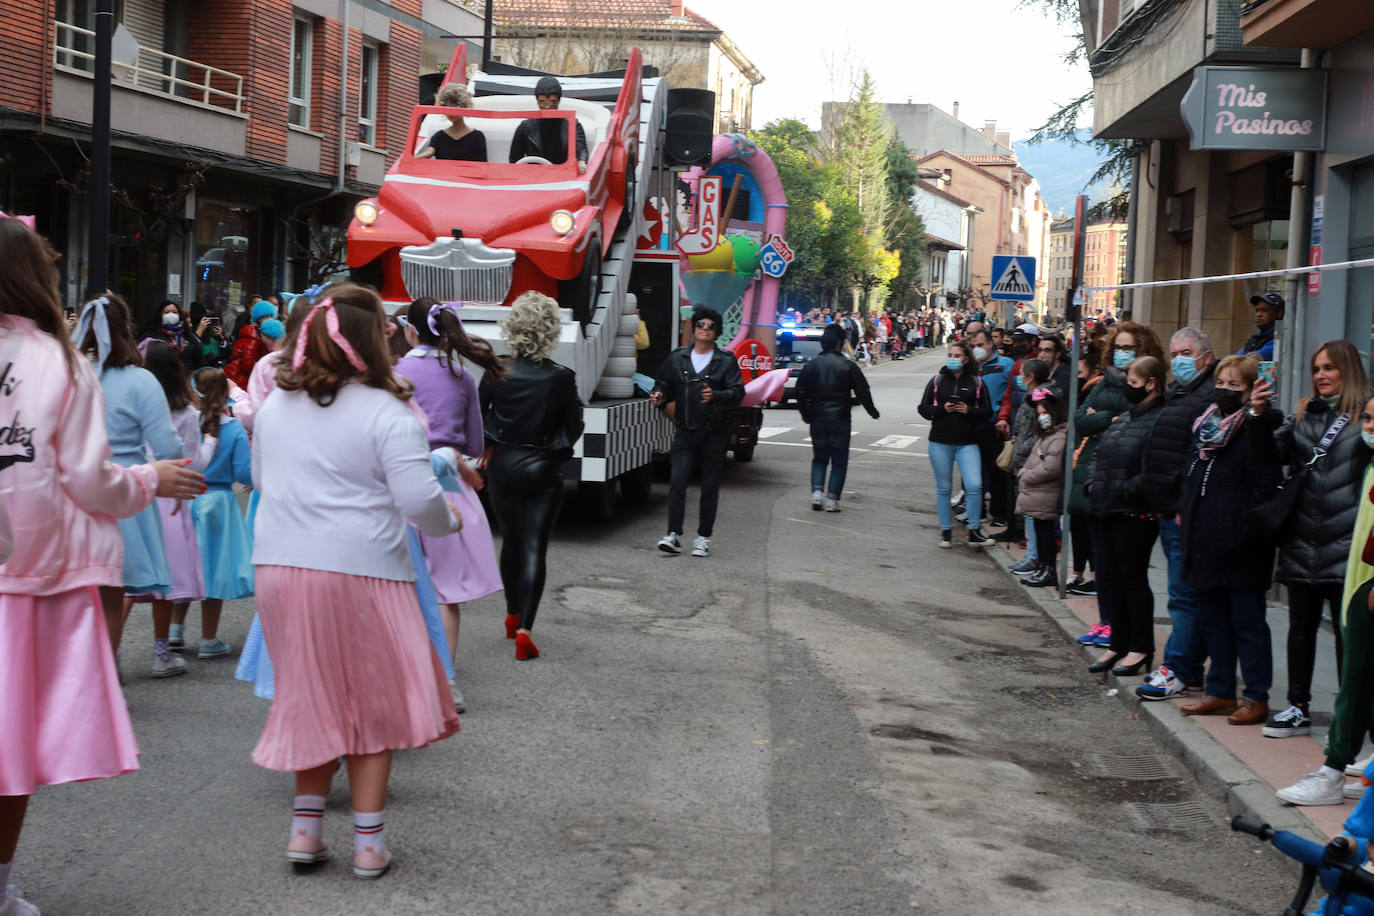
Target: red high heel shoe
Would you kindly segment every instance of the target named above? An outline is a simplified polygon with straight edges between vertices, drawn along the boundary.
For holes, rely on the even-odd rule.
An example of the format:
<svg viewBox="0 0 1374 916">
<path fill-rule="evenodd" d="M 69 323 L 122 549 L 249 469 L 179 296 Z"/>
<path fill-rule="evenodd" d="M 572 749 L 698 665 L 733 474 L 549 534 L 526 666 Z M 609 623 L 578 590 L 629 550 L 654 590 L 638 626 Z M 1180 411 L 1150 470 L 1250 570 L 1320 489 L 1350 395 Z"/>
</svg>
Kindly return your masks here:
<svg viewBox="0 0 1374 916">
<path fill-rule="evenodd" d="M 539 658 L 540 652 L 532 641 L 528 633 L 516 633 L 515 660 L 525 660 Z"/>
<path fill-rule="evenodd" d="M 516 638 L 520 620 L 519 616 L 515 614 L 508 614 L 505 619 L 506 639 L 514 639 Z"/>
</svg>

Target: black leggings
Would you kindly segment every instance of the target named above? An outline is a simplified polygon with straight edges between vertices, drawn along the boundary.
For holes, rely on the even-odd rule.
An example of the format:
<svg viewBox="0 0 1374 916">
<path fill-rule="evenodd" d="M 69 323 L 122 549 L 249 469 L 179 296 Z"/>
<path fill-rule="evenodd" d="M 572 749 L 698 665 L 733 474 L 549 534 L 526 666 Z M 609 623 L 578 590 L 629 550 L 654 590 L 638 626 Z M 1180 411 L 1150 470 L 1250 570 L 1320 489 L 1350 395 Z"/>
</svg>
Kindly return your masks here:
<svg viewBox="0 0 1374 916">
<path fill-rule="evenodd" d="M 497 445 L 489 463 L 490 500 L 501 529 L 502 543 L 499 564 L 509 614 L 518 615 L 521 629 L 532 629 L 545 583 L 547 546 L 563 497 L 563 481 L 560 471 L 561 462 L 545 450 Z"/>
<path fill-rule="evenodd" d="M 1055 529 L 1057 524 L 1054 519 L 1037 519 L 1032 519 L 1035 533 L 1037 556 L 1037 560 L 1041 565 L 1049 568 L 1057 574 L 1058 542 Z"/>
<path fill-rule="evenodd" d="M 1080 575 L 1084 573 L 1089 563 L 1093 562 L 1093 552 L 1091 532 L 1090 517 L 1087 513 L 1071 513 L 1070 518 L 1070 530 L 1072 546 L 1072 561 L 1073 571 Z"/>
<path fill-rule="evenodd" d="M 1119 515 L 1093 518 L 1099 532 L 1096 541 L 1096 579 L 1100 618 L 1111 626 L 1111 651 L 1118 653 L 1137 652 L 1154 655 L 1154 601 L 1148 578 L 1149 560 L 1159 530 L 1156 519 Z"/>
<path fill-rule="evenodd" d="M 1338 685 L 1342 675 L 1342 637 L 1340 621 L 1343 584 L 1316 585 L 1312 584 L 1287 583 L 1290 625 L 1287 641 L 1287 654 L 1289 679 L 1288 701 L 1291 705 L 1306 706 L 1311 700 L 1311 689 L 1317 649 L 1317 634 L 1322 620 L 1324 605 L 1329 604 L 1335 639 Z"/>
</svg>

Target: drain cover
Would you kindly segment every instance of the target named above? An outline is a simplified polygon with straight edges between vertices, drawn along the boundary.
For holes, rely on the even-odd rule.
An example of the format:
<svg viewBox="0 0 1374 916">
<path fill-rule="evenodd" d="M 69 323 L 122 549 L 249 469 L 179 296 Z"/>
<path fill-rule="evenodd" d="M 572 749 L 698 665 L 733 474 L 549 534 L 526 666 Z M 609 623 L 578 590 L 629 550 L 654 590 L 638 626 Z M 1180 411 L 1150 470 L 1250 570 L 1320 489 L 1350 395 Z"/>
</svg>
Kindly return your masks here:
<svg viewBox="0 0 1374 916">
<path fill-rule="evenodd" d="M 1146 829 L 1172 830 L 1179 831 L 1206 829 L 1215 829 L 1215 819 L 1196 803 L 1184 802 L 1180 803 L 1127 803 L 1126 807 Z"/>
<path fill-rule="evenodd" d="M 1124 756 L 1092 754 L 1089 758 L 1093 768 L 1099 775 L 1110 778 L 1137 780 L 1173 779 L 1173 775 L 1162 761 L 1153 756 Z"/>
</svg>

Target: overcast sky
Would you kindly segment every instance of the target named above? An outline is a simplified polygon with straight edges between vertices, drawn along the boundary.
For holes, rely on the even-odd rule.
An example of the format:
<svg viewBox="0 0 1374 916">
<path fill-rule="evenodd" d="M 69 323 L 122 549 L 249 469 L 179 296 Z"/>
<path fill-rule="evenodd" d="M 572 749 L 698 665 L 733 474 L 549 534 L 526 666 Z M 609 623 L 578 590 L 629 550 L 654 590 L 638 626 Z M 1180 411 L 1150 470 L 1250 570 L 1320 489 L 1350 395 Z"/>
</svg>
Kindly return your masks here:
<svg viewBox="0 0 1374 916">
<path fill-rule="evenodd" d="M 755 89 L 754 128 L 781 117 L 797 117 L 818 128 L 822 101 L 834 98 L 826 59 L 849 60 L 856 69 L 867 66 L 877 83 L 880 101 L 931 103 L 949 112 L 954 101 L 960 102 L 960 120 L 977 127 L 993 119 L 1015 139 L 1023 139 L 1061 105 L 1092 87 L 1085 63 L 1069 68 L 1059 58 L 1073 43 L 1065 34 L 1069 29 L 1038 13 L 1015 8 L 1017 0 L 875 0 L 742 2 L 738 0 L 687 0 L 686 5 L 721 27 L 764 74 L 766 81 Z"/>
</svg>

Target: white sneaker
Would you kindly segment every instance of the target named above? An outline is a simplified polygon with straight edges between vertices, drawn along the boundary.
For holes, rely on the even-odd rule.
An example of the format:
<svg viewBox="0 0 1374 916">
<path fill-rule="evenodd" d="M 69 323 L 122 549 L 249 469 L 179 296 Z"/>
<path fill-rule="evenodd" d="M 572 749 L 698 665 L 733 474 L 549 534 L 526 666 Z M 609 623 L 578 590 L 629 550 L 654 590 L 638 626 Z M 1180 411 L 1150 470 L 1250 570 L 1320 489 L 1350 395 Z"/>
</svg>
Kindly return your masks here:
<svg viewBox="0 0 1374 916">
<path fill-rule="evenodd" d="M 824 504 L 824 511 L 829 512 L 837 513 L 841 511 L 838 502 L 838 500 L 827 498 Z"/>
<path fill-rule="evenodd" d="M 186 661 L 177 655 L 169 655 L 164 659 L 155 656 L 151 673 L 154 678 L 165 678 L 186 673 L 187 665 Z"/>
<path fill-rule="evenodd" d="M 1362 797 L 1366 790 L 1366 786 L 1363 779 L 1355 779 L 1346 782 L 1343 787 L 1343 794 L 1345 798 L 1358 800 Z"/>
<path fill-rule="evenodd" d="M 1310 773 L 1293 785 L 1277 791 L 1276 795 L 1280 800 L 1296 806 L 1309 806 L 1338 805 L 1344 802 L 1345 777 L 1343 772 L 1324 767 L 1318 770 Z"/>
<path fill-rule="evenodd" d="M 671 554 L 680 554 L 682 549 L 678 534 L 674 532 L 670 532 L 657 542 L 658 550 Z"/>
<path fill-rule="evenodd" d="M 1345 767 L 1345 775 L 1357 778 L 1364 775 L 1366 771 L 1370 770 L 1371 763 L 1374 763 L 1374 755 L 1372 755 Z"/>
<path fill-rule="evenodd" d="M 699 536 L 695 538 L 691 552 L 691 556 L 695 557 L 704 558 L 709 557 L 710 553 L 710 538 Z"/>
<path fill-rule="evenodd" d="M 450 679 L 448 682 L 451 698 L 455 707 L 455 711 L 461 714 L 467 711 L 464 699 L 458 686 L 455 679 Z"/>
<path fill-rule="evenodd" d="M 821 511 L 823 504 L 823 492 L 820 490 L 813 490 L 811 498 L 811 506 L 814 511 Z"/>
<path fill-rule="evenodd" d="M 4 897 L 0 899 L 0 916 L 40 916 L 40 911 L 36 906 L 22 898 L 18 889 L 12 885 L 8 885 L 5 889 Z"/>
</svg>

